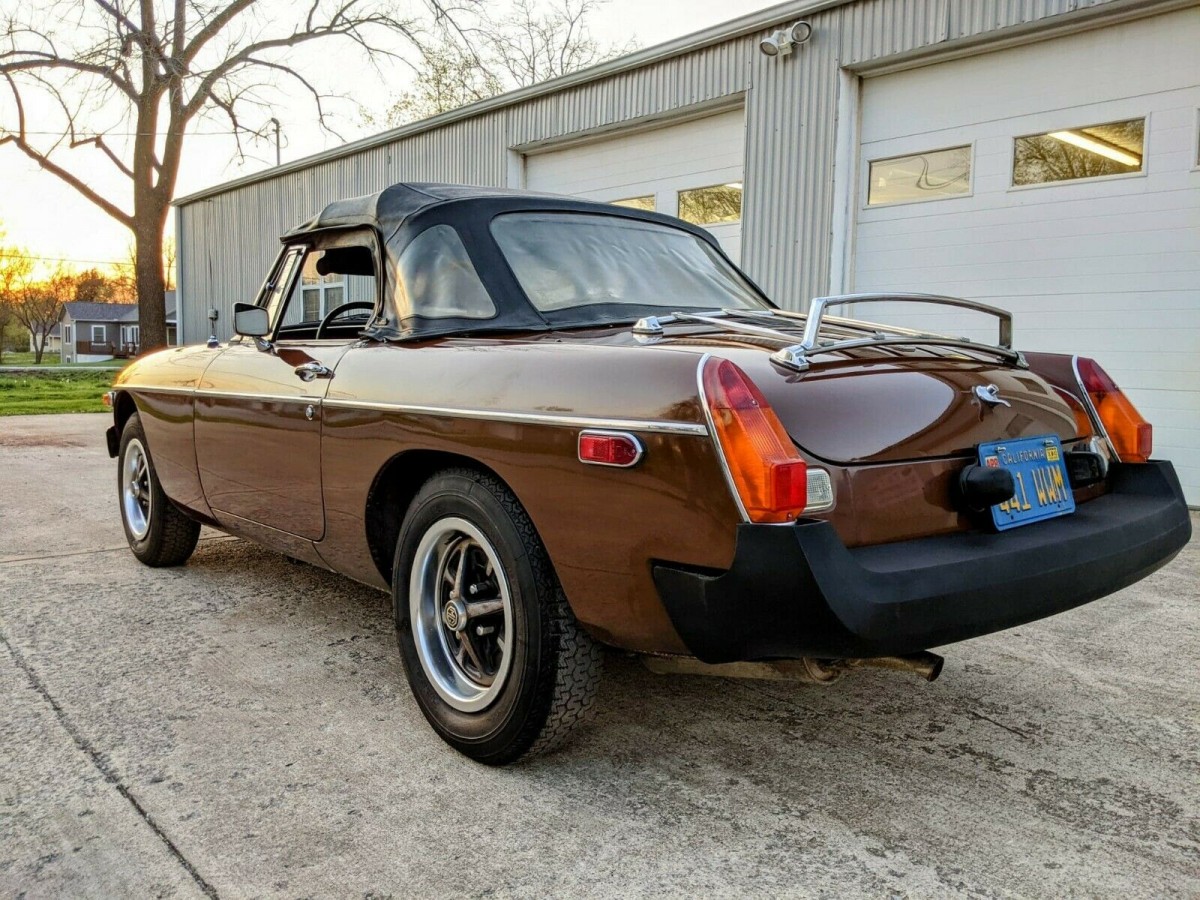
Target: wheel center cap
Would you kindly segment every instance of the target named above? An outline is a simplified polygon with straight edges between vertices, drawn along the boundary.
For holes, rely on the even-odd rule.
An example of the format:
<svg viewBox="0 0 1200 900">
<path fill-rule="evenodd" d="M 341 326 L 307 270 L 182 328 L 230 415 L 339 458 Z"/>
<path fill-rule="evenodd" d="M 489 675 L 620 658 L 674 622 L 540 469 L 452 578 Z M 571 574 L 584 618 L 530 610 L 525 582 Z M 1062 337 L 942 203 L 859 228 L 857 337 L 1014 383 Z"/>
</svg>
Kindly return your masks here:
<svg viewBox="0 0 1200 900">
<path fill-rule="evenodd" d="M 465 627 L 467 619 L 466 605 L 460 600 L 452 600 L 447 603 L 443 609 L 442 618 L 446 627 L 452 631 L 458 631 Z"/>
</svg>

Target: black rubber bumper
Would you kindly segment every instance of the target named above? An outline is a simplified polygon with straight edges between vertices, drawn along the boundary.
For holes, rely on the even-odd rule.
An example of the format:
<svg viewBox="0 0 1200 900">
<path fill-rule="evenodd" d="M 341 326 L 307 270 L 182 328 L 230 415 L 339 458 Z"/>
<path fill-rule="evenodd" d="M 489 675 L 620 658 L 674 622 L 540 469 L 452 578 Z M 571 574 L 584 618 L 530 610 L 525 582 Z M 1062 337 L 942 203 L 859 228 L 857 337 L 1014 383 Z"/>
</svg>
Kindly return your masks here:
<svg viewBox="0 0 1200 900">
<path fill-rule="evenodd" d="M 740 524 L 733 567 L 720 575 L 703 574 L 662 564 L 654 567 L 654 579 L 674 626 L 695 657 L 711 663 L 778 658 L 856 658 L 909 653 L 1013 627 L 1090 602 L 1140 580 L 1172 559 L 1191 537 L 1190 519 L 1179 483 L 1170 462 L 1112 466 L 1110 493 L 1079 506 L 1074 514 L 1000 533 L 962 533 L 854 549 L 845 548 L 828 522 L 809 520 L 790 526 Z"/>
</svg>

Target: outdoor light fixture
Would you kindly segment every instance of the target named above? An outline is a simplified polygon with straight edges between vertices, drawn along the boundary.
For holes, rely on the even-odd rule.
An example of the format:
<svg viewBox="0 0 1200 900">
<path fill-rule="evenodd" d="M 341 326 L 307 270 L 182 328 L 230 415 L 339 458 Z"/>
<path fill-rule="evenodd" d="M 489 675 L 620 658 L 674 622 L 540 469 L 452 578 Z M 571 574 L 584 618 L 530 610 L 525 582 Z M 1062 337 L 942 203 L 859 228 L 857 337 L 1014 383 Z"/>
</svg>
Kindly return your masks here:
<svg viewBox="0 0 1200 900">
<path fill-rule="evenodd" d="M 808 22 L 800 21 L 787 28 L 778 30 L 760 41 L 759 48 L 763 54 L 770 57 L 787 56 L 792 52 L 794 46 L 805 43 L 812 35 L 812 26 Z"/>
<path fill-rule="evenodd" d="M 1053 138 L 1115 161 L 1124 165 L 1140 168 L 1142 160 L 1140 156 L 1136 156 L 1110 144 L 1074 131 L 1058 131 L 1048 134 L 1048 137 Z"/>
</svg>

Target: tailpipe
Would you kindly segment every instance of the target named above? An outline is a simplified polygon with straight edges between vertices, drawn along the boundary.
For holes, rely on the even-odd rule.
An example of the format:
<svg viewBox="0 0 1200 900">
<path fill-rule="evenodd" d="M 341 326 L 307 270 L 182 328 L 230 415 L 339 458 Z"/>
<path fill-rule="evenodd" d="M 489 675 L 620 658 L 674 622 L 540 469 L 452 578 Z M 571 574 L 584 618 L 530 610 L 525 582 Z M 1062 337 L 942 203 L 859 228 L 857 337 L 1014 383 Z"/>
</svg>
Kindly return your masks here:
<svg viewBox="0 0 1200 900">
<path fill-rule="evenodd" d="M 848 667 L 859 667 L 876 668 L 913 673 L 931 682 L 938 678 L 944 665 L 944 658 L 927 651 L 921 651 L 916 653 L 896 656 L 887 656 L 861 659 L 845 660 L 843 664 Z"/>
</svg>

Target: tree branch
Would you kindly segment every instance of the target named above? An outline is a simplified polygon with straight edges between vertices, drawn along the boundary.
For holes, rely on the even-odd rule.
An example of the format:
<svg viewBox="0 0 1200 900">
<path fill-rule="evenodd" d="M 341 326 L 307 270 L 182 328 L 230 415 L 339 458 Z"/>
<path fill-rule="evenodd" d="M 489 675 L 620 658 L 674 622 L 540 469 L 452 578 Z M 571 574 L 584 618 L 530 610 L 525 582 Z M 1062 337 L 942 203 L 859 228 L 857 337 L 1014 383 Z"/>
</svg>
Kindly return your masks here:
<svg viewBox="0 0 1200 900">
<path fill-rule="evenodd" d="M 54 175 L 77 190 L 80 194 L 122 224 L 132 229 L 134 225 L 134 217 L 103 197 L 81 179 L 49 159 L 47 155 L 34 148 L 27 140 L 25 111 L 19 89 L 9 73 L 1 73 L 9 85 L 18 111 L 18 131 L 14 133 L 10 132 L 0 138 L 0 145 L 11 143 L 29 158 L 38 163 L 40 167 Z"/>
<path fill-rule="evenodd" d="M 62 57 L 42 51 L 8 51 L 0 55 L 0 73 L 6 74 L 47 69 L 66 69 L 72 71 L 98 75 L 109 81 L 131 99 L 136 100 L 138 95 L 134 86 L 130 81 L 114 70 L 105 66 Z"/>
</svg>

